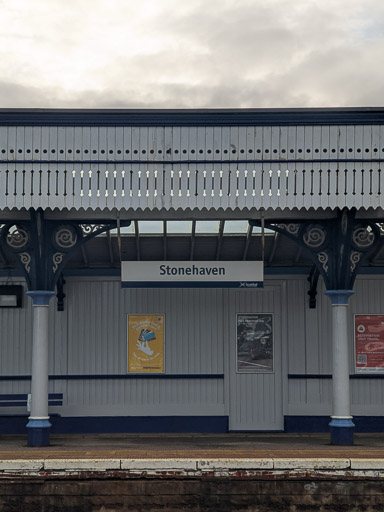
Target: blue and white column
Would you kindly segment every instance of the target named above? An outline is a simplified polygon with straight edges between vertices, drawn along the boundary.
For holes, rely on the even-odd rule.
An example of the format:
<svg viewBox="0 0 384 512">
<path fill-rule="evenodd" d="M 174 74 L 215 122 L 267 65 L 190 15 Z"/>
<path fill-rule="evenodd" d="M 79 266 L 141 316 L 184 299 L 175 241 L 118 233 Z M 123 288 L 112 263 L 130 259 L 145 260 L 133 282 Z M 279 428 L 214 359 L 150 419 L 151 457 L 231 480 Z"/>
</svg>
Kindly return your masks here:
<svg viewBox="0 0 384 512">
<path fill-rule="evenodd" d="M 48 334 L 49 304 L 50 298 L 56 294 L 52 291 L 30 291 L 26 294 L 31 297 L 33 302 L 33 329 L 32 352 L 32 371 L 31 394 L 31 411 L 27 425 L 28 437 L 28 446 L 49 446 L 51 424 L 49 420 L 48 409 L 48 358 L 49 338 Z"/>
<path fill-rule="evenodd" d="M 333 357 L 333 410 L 330 423 L 331 431 L 331 443 L 335 445 L 352 445 L 355 425 L 353 424 L 350 408 L 350 390 L 349 367 L 348 315 L 347 317 L 349 297 L 354 293 L 352 290 L 329 290 L 325 292 L 330 298 L 332 305 L 332 335 Z"/>
</svg>

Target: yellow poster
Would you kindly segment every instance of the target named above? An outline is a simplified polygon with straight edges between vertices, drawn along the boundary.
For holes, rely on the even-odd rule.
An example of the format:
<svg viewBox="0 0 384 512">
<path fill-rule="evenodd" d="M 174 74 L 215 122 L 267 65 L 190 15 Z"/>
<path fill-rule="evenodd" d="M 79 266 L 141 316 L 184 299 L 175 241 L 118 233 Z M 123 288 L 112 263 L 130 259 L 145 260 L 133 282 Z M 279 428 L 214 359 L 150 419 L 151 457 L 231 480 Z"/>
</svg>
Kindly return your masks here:
<svg viewBox="0 0 384 512">
<path fill-rule="evenodd" d="M 128 315 L 128 372 L 141 373 L 160 373 L 164 372 L 164 315 Z"/>
</svg>

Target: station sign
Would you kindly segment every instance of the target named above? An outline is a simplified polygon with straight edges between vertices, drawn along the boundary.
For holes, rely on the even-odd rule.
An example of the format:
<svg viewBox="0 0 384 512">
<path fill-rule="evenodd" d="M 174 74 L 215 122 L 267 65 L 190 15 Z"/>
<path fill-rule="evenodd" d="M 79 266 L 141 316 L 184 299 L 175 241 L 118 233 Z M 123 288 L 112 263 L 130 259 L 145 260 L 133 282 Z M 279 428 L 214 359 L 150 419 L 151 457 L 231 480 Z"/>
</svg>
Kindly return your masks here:
<svg viewBox="0 0 384 512">
<path fill-rule="evenodd" d="M 259 288 L 263 286 L 263 261 L 138 261 L 123 261 L 121 271 L 122 287 L 199 287 L 206 288 L 210 287 L 237 288 Z"/>
</svg>

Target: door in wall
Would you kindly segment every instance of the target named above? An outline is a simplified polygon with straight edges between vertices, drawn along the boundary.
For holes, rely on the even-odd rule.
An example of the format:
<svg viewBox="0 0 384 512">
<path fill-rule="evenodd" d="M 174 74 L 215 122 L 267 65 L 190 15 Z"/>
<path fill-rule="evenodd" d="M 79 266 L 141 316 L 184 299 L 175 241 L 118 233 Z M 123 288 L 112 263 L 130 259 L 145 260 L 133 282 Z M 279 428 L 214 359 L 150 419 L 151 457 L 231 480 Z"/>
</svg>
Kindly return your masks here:
<svg viewBox="0 0 384 512">
<path fill-rule="evenodd" d="M 253 290 L 229 291 L 228 308 L 229 312 L 228 321 L 228 352 L 229 360 L 227 365 L 228 379 L 226 375 L 229 400 L 229 430 L 234 431 L 264 431 L 283 430 L 282 390 L 281 329 L 281 297 L 280 286 L 267 286 L 263 289 Z"/>
</svg>

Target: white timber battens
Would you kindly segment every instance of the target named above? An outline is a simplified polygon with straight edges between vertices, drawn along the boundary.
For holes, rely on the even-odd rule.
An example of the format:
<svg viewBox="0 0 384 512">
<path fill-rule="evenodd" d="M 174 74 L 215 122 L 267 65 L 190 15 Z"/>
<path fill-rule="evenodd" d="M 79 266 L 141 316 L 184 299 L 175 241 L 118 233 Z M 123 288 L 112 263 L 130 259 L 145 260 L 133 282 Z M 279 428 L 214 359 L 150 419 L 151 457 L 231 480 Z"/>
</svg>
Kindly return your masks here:
<svg viewBox="0 0 384 512">
<path fill-rule="evenodd" d="M 165 171 L 163 163 L 156 163 L 154 169 L 154 185 L 155 189 L 154 192 L 155 196 L 153 200 L 154 206 L 160 210 L 163 206 L 163 199 L 164 181 Z M 154 160 L 162 162 L 164 161 L 165 133 L 164 127 L 156 127 L 155 131 Z"/>
<path fill-rule="evenodd" d="M 380 185 L 380 166 L 379 162 L 371 162 L 371 184 L 370 182 L 371 190 L 371 205 L 373 208 L 377 208 L 380 206 L 379 183 Z M 372 126 L 372 130 L 371 151 L 372 159 L 378 159 L 379 155 L 380 147 L 380 126 L 374 125 L 376 126 Z"/>
<path fill-rule="evenodd" d="M 238 163 L 236 174 L 237 174 L 236 185 L 236 197 L 237 195 L 236 207 L 243 209 L 246 207 L 246 194 L 245 196 L 246 189 L 245 185 L 247 170 L 247 163 Z M 246 155 L 247 135 L 245 127 L 239 127 L 239 142 L 238 159 L 242 160 L 246 159 Z"/>
<path fill-rule="evenodd" d="M 288 157 L 286 149 L 287 148 L 288 134 L 287 130 L 279 126 L 274 128 L 279 130 L 279 146 L 277 155 L 280 161 L 279 165 L 281 170 L 280 177 L 280 190 L 279 205 L 281 209 L 287 207 L 288 193 L 290 180 L 287 162 L 286 161 Z M 257 187 L 254 194 L 257 195 Z"/>
<path fill-rule="evenodd" d="M 183 204 L 188 204 L 190 199 L 189 188 L 189 165 L 184 163 L 180 165 L 179 188 L 179 195 L 178 200 L 179 204 L 179 208 L 183 208 Z M 188 127 L 181 127 L 180 132 L 180 160 L 187 160 L 187 156 L 189 153 L 189 144 Z"/>
</svg>

